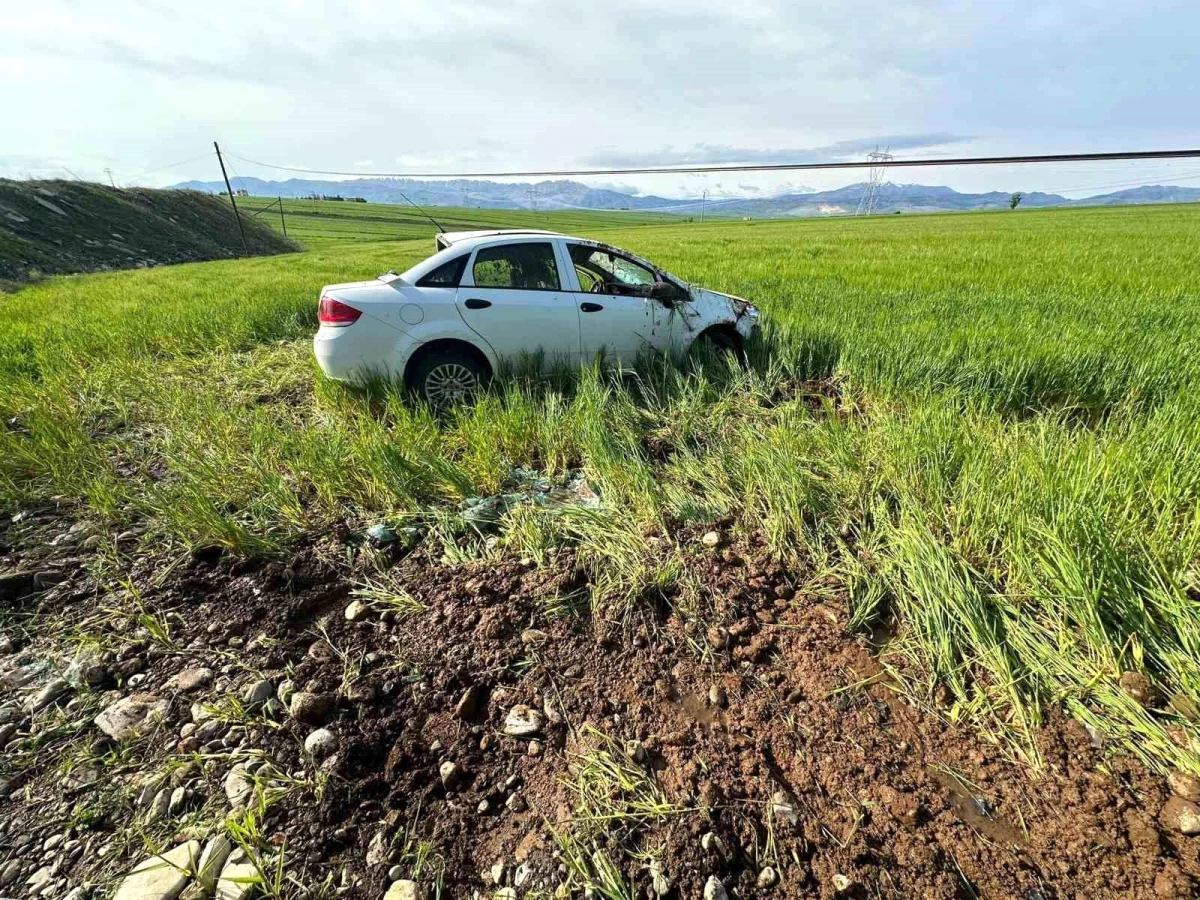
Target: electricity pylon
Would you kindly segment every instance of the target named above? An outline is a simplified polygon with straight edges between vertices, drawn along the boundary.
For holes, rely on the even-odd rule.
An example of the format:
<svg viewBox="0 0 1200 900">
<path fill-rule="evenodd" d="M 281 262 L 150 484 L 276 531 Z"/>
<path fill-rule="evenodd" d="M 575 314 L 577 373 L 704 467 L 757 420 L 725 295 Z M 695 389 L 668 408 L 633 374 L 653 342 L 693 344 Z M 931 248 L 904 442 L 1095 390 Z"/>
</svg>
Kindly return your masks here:
<svg viewBox="0 0 1200 900">
<path fill-rule="evenodd" d="M 893 155 L 886 149 L 882 152 L 877 149 L 868 154 L 868 158 L 872 165 L 869 171 L 869 176 L 867 187 L 860 200 L 856 215 L 870 215 L 875 213 L 878 202 L 880 189 L 883 185 L 888 163 L 894 159 Z"/>
</svg>

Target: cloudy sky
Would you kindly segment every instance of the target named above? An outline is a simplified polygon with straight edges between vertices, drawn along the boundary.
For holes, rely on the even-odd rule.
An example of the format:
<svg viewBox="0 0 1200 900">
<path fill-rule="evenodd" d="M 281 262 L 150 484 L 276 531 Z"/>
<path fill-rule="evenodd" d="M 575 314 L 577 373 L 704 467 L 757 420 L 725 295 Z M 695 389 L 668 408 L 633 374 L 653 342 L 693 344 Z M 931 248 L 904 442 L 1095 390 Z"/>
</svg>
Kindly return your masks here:
<svg viewBox="0 0 1200 900">
<path fill-rule="evenodd" d="M 210 143 L 219 139 L 240 175 L 285 179 L 289 174 L 245 162 L 370 173 L 859 159 L 879 142 L 898 156 L 965 155 L 1200 147 L 1195 91 L 1200 82 L 1200 4 L 1192 0 L 1082 0 L 983 4 L 945 0 L 674 0 L 577 3 L 566 0 L 392 0 L 328 3 L 311 0 L 172 2 L 168 0 L 36 0 L 6 10 L 0 60 L 5 125 L 0 131 L 0 176 L 79 177 L 154 185 L 219 177 Z M 906 170 L 893 178 L 970 189 L 1050 189 L 1077 193 L 1127 182 L 1171 180 L 1200 186 L 1200 159 L 1189 162 L 976 170 Z M 824 188 L 862 179 L 855 173 L 804 173 L 620 178 L 621 184 L 663 194 L 774 191 L 785 182 Z"/>
</svg>

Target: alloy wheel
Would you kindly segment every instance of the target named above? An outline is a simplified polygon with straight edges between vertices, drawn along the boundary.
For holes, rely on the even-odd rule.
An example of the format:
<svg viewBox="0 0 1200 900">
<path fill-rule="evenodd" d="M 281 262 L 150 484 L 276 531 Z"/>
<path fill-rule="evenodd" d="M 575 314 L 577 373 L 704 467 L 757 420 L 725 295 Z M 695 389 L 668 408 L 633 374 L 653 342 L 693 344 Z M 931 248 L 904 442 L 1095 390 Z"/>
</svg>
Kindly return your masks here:
<svg viewBox="0 0 1200 900">
<path fill-rule="evenodd" d="M 458 363 L 447 362 L 439 365 L 430 370 L 425 379 L 424 390 L 427 400 L 433 405 L 439 408 L 448 408 L 454 404 L 468 399 L 478 391 L 480 384 L 478 376 L 468 368 Z"/>
</svg>

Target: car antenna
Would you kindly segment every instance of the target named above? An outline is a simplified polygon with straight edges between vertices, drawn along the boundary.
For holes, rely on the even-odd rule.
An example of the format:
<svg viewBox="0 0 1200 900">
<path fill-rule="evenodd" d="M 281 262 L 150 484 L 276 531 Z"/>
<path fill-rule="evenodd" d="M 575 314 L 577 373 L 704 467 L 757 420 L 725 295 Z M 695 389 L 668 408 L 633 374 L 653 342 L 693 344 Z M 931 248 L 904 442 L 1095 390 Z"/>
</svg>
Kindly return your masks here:
<svg viewBox="0 0 1200 900">
<path fill-rule="evenodd" d="M 444 227 L 440 225 L 440 223 L 409 198 L 401 191 L 397 190 L 397 191 L 403 199 L 415 208 L 420 213 L 431 221 L 438 228 L 440 233 L 445 233 L 446 231 Z"/>
</svg>

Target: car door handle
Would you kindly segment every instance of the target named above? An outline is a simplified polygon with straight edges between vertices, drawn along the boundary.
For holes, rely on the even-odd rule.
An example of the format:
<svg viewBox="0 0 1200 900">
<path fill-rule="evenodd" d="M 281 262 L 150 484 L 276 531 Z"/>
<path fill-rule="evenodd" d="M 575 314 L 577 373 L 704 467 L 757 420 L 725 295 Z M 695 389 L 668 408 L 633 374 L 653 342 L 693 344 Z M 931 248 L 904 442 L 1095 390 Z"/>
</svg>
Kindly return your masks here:
<svg viewBox="0 0 1200 900">
<path fill-rule="evenodd" d="M 580 306 L 580 310 L 584 312 L 594 312 L 603 310 L 603 305 L 593 302 L 583 302 Z"/>
<path fill-rule="evenodd" d="M 485 309 L 491 307 L 492 302 L 477 298 L 469 298 L 464 302 L 464 306 L 468 309 L 475 310 Z"/>
</svg>

